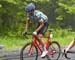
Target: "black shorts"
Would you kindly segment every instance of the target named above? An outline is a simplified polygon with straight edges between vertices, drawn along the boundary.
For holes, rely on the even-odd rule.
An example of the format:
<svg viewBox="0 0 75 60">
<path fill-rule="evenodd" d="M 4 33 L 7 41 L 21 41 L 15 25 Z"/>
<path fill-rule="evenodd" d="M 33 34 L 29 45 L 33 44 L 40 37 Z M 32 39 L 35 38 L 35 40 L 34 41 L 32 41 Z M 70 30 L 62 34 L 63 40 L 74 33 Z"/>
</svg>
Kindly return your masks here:
<svg viewBox="0 0 75 60">
<path fill-rule="evenodd" d="M 44 35 L 48 28 L 48 22 L 46 22 L 45 24 L 44 22 L 44 26 L 40 29 L 40 31 L 36 33 L 40 34 L 43 34 Z M 40 23 L 38 26 L 39 28 Z"/>
</svg>

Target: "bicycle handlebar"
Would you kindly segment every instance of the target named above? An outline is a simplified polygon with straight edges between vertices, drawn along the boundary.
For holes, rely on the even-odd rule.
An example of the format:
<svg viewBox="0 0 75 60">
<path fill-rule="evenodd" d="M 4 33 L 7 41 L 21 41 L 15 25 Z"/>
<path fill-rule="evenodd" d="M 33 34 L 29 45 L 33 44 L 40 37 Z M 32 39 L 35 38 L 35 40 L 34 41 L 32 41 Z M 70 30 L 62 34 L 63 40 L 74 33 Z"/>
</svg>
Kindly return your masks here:
<svg viewBox="0 0 75 60">
<path fill-rule="evenodd" d="M 66 53 L 75 53 L 75 51 L 69 51 Z"/>
<path fill-rule="evenodd" d="M 25 33 L 25 35 L 32 35 L 32 33 Z"/>
<path fill-rule="evenodd" d="M 29 39 L 27 35 L 32 35 L 32 33 L 26 33 L 24 34 L 25 38 Z"/>
</svg>

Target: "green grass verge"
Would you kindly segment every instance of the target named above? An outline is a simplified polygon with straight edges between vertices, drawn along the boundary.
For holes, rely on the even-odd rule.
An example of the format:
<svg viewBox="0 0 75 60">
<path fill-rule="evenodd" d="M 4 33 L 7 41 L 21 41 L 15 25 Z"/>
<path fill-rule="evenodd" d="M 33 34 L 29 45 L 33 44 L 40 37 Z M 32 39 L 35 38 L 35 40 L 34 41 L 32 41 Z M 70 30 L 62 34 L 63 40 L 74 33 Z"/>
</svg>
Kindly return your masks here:
<svg viewBox="0 0 75 60">
<path fill-rule="evenodd" d="M 4 49 L 11 49 L 20 48 L 25 44 L 27 44 L 25 43 L 32 41 L 29 39 L 27 39 L 19 37 L 11 37 L 5 36 L 3 37 L 4 36 L 0 37 L 0 44 L 3 45 L 4 45 Z"/>
<path fill-rule="evenodd" d="M 2 44 L 6 47 L 3 49 L 11 49 L 20 48 L 25 44 L 28 42 L 32 41 L 32 40 L 31 36 L 27 36 L 30 38 L 28 39 L 26 39 L 22 37 L 12 37 L 4 36 L 0 36 L 0 44 Z M 73 40 L 75 36 L 75 32 L 69 32 L 61 33 L 61 31 L 57 32 L 58 33 L 54 32 L 53 31 L 54 37 L 51 39 L 56 41 L 59 42 L 60 45 L 62 46 L 66 46 Z M 46 40 L 46 39 L 45 38 L 45 40 Z"/>
</svg>

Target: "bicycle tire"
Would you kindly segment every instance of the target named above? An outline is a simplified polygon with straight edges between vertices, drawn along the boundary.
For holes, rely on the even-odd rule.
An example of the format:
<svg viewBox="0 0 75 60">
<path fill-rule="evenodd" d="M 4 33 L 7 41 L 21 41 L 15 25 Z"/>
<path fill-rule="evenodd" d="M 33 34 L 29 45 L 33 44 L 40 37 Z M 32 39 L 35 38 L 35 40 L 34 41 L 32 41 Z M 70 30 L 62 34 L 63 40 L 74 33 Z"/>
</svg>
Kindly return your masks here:
<svg viewBox="0 0 75 60">
<path fill-rule="evenodd" d="M 66 58 L 69 59 L 73 58 L 74 56 L 75 58 L 75 51 L 68 51 L 65 55 Z M 68 55 L 69 55 L 69 56 L 68 57 Z M 72 56 L 73 57 L 71 57 L 71 56 Z"/>
<path fill-rule="evenodd" d="M 46 60 L 54 60 L 52 59 L 57 60 L 58 60 L 60 56 L 61 52 L 61 49 L 59 43 L 56 41 L 52 41 L 50 45 L 49 43 L 49 47 L 48 50 L 49 52 L 54 51 L 56 51 L 56 53 L 48 55 L 50 56 L 46 58 L 48 59 Z"/>
<path fill-rule="evenodd" d="M 20 54 L 20 60 L 27 60 L 31 59 L 30 60 L 34 57 L 34 59 L 32 60 L 37 60 L 38 56 L 38 51 L 36 46 L 34 45 L 35 52 L 32 52 L 34 53 L 30 56 L 26 54 L 30 51 L 28 50 L 31 46 L 32 42 L 25 44 L 22 48 Z M 26 49 L 27 47 L 27 51 Z M 25 52 L 26 52 L 26 53 L 25 54 Z M 36 54 L 36 55 L 35 56 L 35 54 Z M 30 58 L 30 57 L 31 57 L 32 58 Z M 29 58 L 30 59 L 28 59 L 28 58 Z"/>
</svg>

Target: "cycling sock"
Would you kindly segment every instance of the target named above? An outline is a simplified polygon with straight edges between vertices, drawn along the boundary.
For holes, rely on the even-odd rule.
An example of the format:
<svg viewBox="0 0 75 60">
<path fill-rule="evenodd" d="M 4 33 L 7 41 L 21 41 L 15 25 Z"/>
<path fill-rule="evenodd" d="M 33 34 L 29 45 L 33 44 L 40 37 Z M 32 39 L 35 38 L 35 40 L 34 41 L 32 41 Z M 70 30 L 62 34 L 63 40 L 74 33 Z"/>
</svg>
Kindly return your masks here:
<svg viewBox="0 0 75 60">
<path fill-rule="evenodd" d="M 47 51 L 45 44 L 43 48 L 44 48 L 44 51 Z"/>
</svg>

